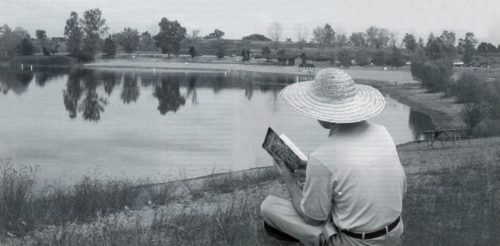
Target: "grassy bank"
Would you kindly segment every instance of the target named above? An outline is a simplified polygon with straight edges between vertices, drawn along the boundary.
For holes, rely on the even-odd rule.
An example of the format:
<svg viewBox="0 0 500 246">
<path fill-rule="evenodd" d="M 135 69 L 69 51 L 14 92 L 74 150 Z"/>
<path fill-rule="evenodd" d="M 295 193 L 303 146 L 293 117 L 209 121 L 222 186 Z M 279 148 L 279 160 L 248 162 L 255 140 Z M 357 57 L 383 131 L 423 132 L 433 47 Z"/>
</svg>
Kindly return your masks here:
<svg viewBox="0 0 500 246">
<path fill-rule="evenodd" d="M 78 64 L 76 59 L 66 55 L 54 55 L 48 56 L 34 55 L 32 56 L 18 56 L 14 57 L 10 63 L 11 66 L 20 67 L 21 64 L 24 64 L 24 69 L 29 69 L 31 65 L 35 67 L 55 67 L 60 66 L 64 67 L 77 66 Z"/>
<path fill-rule="evenodd" d="M 131 181 L 107 181 L 85 178 L 76 185 L 65 190 L 63 195 L 55 196 L 50 193 L 35 193 L 30 188 L 32 173 L 28 170 L 3 169 L 2 184 L 11 184 L 7 193 L 3 187 L 0 203 L 1 207 L 30 209 L 2 211 L 0 215 L 13 214 L 19 215 L 10 218 L 8 223 L 2 223 L 2 241 L 9 245 L 277 245 L 276 241 L 268 238 L 263 231 L 259 210 L 260 204 L 268 193 L 284 197 L 289 196 L 273 168 L 261 168 L 249 171 L 209 176 L 199 179 L 186 180 L 154 185 L 141 184 Z M 500 218 L 500 138 L 472 139 L 470 144 L 463 142 L 458 146 L 447 145 L 443 148 L 432 149 L 423 144 L 410 143 L 397 148 L 408 179 L 408 191 L 404 201 L 403 217 L 405 224 L 404 245 L 495 245 L 499 242 Z M 27 222 L 26 214 L 36 214 L 31 222 Z M 20 228 L 29 223 L 36 225 L 28 230 Z M 7 238 L 14 235 L 25 237 Z M 33 213 L 29 210 L 46 212 Z"/>
</svg>

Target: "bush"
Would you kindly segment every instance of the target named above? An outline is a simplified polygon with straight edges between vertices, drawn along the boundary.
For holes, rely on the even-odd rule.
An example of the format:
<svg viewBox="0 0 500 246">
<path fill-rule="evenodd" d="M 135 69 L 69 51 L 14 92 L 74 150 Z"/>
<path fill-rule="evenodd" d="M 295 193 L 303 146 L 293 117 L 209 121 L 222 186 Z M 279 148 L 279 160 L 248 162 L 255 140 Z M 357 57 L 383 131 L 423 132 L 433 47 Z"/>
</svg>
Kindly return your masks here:
<svg viewBox="0 0 500 246">
<path fill-rule="evenodd" d="M 352 65 L 352 61 L 351 63 L 352 58 L 348 52 L 347 50 L 343 49 L 339 51 L 338 57 L 338 61 L 339 61 L 341 66 L 348 67 Z"/>
<path fill-rule="evenodd" d="M 35 49 L 30 39 L 29 38 L 25 38 L 18 44 L 17 49 L 18 54 L 26 56 L 34 55 L 33 54 L 35 50 Z"/>
<path fill-rule="evenodd" d="M 355 57 L 356 64 L 360 66 L 364 66 L 369 65 L 370 61 L 367 52 L 363 50 L 358 50 L 360 51 L 356 52 Z"/>
<path fill-rule="evenodd" d="M 386 63 L 386 59 L 385 54 L 382 50 L 378 50 L 380 51 L 377 51 L 372 59 L 372 63 L 376 66 L 384 66 Z"/>
<path fill-rule="evenodd" d="M 190 46 L 189 51 L 189 55 L 190 53 L 191 58 L 193 58 L 197 56 L 197 52 L 195 47 L 194 46 Z"/>
<path fill-rule="evenodd" d="M 463 73 L 457 80 L 452 93 L 456 96 L 458 102 L 463 103 L 467 103 L 476 102 L 480 101 L 482 95 L 484 83 L 482 80 L 473 74 L 469 73 Z"/>
<path fill-rule="evenodd" d="M 397 47 L 393 46 L 392 53 L 390 58 L 387 62 L 387 65 L 391 65 L 389 66 L 394 67 L 398 68 L 404 65 L 405 65 L 405 59 L 402 55 L 400 50 Z"/>
<path fill-rule="evenodd" d="M 32 64 L 38 66 L 69 66 L 76 63 L 75 59 L 71 57 L 63 55 L 54 55 L 52 56 L 20 56 L 14 57 L 13 62 L 13 63 L 26 64 Z"/>
<path fill-rule="evenodd" d="M 216 55 L 218 59 L 222 59 L 225 55 L 225 49 L 222 47 L 220 47 L 217 52 Z"/>
<path fill-rule="evenodd" d="M 468 103 L 464 104 L 461 114 L 463 120 L 467 127 L 468 133 L 469 135 L 473 134 L 473 132 L 475 128 L 482 120 L 486 118 L 489 112 L 490 108 L 488 104 L 484 102 L 479 101 L 477 102 Z"/>
<path fill-rule="evenodd" d="M 104 56 L 105 57 L 114 57 L 116 53 L 116 47 L 115 43 L 111 37 L 109 37 L 104 40 L 103 50 Z"/>
<path fill-rule="evenodd" d="M 441 59 L 434 61 L 429 61 L 424 64 L 422 72 L 423 72 L 423 76 L 422 81 L 424 86 L 431 92 L 445 92 L 450 85 L 451 76 L 453 72 L 452 62 L 447 59 Z"/>
<path fill-rule="evenodd" d="M 272 53 L 271 52 L 270 48 L 266 46 L 267 47 L 263 47 L 261 51 L 262 56 L 263 55 L 267 55 Z"/>
</svg>

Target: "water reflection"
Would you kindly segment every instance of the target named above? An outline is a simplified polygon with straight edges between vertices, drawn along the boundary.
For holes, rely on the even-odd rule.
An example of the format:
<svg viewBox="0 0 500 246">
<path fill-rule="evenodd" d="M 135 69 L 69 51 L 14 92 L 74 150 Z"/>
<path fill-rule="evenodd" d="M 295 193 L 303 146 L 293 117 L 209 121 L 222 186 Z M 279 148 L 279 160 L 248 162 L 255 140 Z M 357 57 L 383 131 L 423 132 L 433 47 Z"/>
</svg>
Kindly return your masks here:
<svg viewBox="0 0 500 246">
<path fill-rule="evenodd" d="M 262 99 L 254 99 L 256 92 L 263 93 L 270 93 L 272 99 L 270 107 L 274 113 L 278 110 L 277 105 L 279 91 L 286 85 L 298 81 L 310 80 L 311 76 L 289 76 L 265 73 L 241 72 L 218 72 L 196 73 L 174 72 L 168 73 L 130 72 L 120 72 L 83 69 L 75 69 L 70 71 L 62 69 L 38 69 L 34 72 L 15 70 L 0 70 L 0 88 L 4 95 L 11 91 L 18 95 L 25 93 L 28 89 L 31 81 L 35 80 L 37 86 L 43 87 L 51 81 L 61 80 L 67 74 L 66 84 L 63 90 L 63 103 L 70 119 L 75 119 L 80 113 L 82 119 L 94 122 L 99 121 L 108 103 L 115 92 L 115 88 L 121 84 L 121 90 L 118 95 L 124 104 L 137 103 L 142 91 L 151 86 L 153 96 L 158 102 L 156 107 L 162 116 L 170 112 L 176 112 L 186 105 L 187 100 L 192 106 L 200 103 L 200 97 L 207 97 L 199 94 L 199 88 L 207 88 L 212 89 L 214 96 L 223 90 L 237 89 L 243 92 L 242 96 L 249 101 Z M 425 115 L 410 109 L 409 116 L 409 127 L 415 140 L 423 138 L 421 132 L 433 128 L 432 121 Z M 185 94 L 181 94 L 181 87 L 186 87 Z"/>
<path fill-rule="evenodd" d="M 117 83 L 117 76 L 115 73 L 111 72 L 102 72 L 101 74 L 101 78 L 103 82 L 105 92 L 106 92 L 108 96 L 111 95 L 112 92 L 114 88 Z"/>
<path fill-rule="evenodd" d="M 125 74 L 124 77 L 123 87 L 121 95 L 121 97 L 124 103 L 136 102 L 139 96 L 138 77 L 134 74 Z"/>
<path fill-rule="evenodd" d="M 84 70 L 84 75 L 82 79 L 83 84 L 86 91 L 85 96 L 78 108 L 79 111 L 82 112 L 82 118 L 89 121 L 99 121 L 101 112 L 104 112 L 104 107 L 107 103 L 107 100 L 99 95 L 97 91 L 98 82 L 97 77 L 94 72 L 95 71 L 89 70 Z"/>
<path fill-rule="evenodd" d="M 36 84 L 41 87 L 45 86 L 46 83 L 66 74 L 69 70 L 67 68 L 53 67 L 47 67 L 49 68 L 38 69 L 36 70 L 35 75 Z"/>
<path fill-rule="evenodd" d="M 186 100 L 182 95 L 181 97 L 180 91 L 179 80 L 174 78 L 165 78 L 161 79 L 161 83 L 157 84 L 154 91 L 153 96 L 158 97 L 158 106 L 157 108 L 163 116 L 167 113 L 171 111 L 176 112 L 181 106 L 185 104 Z"/>
<path fill-rule="evenodd" d="M 104 113 L 104 107 L 107 103 L 106 98 L 100 96 L 97 91 L 97 87 L 99 84 L 96 74 L 91 70 L 78 70 L 69 72 L 66 88 L 63 92 L 63 99 L 65 107 L 68 112 L 70 118 L 77 118 L 77 111 L 82 113 L 82 119 L 96 122 L 100 120 L 102 111 Z M 83 99 L 80 98 L 84 95 Z"/>
<path fill-rule="evenodd" d="M 430 130 L 434 129 L 435 126 L 434 126 L 430 117 L 424 114 L 419 112 L 412 109 L 410 109 L 409 118 L 409 126 L 412 131 L 414 139 L 419 140 L 423 140 L 426 136 L 422 134 L 423 131 Z"/>
<path fill-rule="evenodd" d="M 278 95 L 281 89 L 287 84 L 308 79 L 303 77 L 245 72 L 172 72 L 157 73 L 130 71 L 91 70 L 74 69 L 63 73 L 47 71 L 0 71 L 0 87 L 5 95 L 0 95 L 0 111 L 3 117 L 0 121 L 0 141 L 7 143 L 15 150 L 18 163 L 33 163 L 41 166 L 45 173 L 42 177 L 54 177 L 62 174 L 62 170 L 79 177 L 95 165 L 101 165 L 105 174 L 114 175 L 124 173 L 148 176 L 154 172 L 175 175 L 185 167 L 194 176 L 212 173 L 216 164 L 218 171 L 243 169 L 267 164 L 268 155 L 259 147 L 266 129 L 271 126 L 280 132 L 284 132 L 306 152 L 312 150 L 319 139 L 326 136 L 315 121 L 301 116 L 285 105 Z M 428 118 L 389 98 L 393 107 L 387 107 L 378 122 L 387 126 L 397 143 L 407 142 L 419 137 L 420 132 L 432 126 Z M 102 154 L 102 149 L 107 149 L 108 156 Z M 192 127 L 193 122 L 204 127 Z"/>
<path fill-rule="evenodd" d="M 79 101 L 83 91 L 83 89 L 80 83 L 80 77 L 79 72 L 73 72 L 69 74 L 68 79 L 66 83 L 66 88 L 63 92 L 63 99 L 65 107 L 68 112 L 70 118 L 76 118 L 77 114 L 78 105 L 78 101 Z"/>
<path fill-rule="evenodd" d="M 191 102 L 194 104 L 198 104 L 197 94 L 196 85 L 198 79 L 198 75 L 194 74 L 196 75 L 193 75 L 189 76 L 189 81 L 187 89 L 187 97 L 191 97 Z"/>
<path fill-rule="evenodd" d="M 0 86 L 2 93 L 6 95 L 11 89 L 16 95 L 20 95 L 26 92 L 30 83 L 33 79 L 34 75 L 31 71 L 20 71 L 4 70 L 0 70 Z"/>
</svg>

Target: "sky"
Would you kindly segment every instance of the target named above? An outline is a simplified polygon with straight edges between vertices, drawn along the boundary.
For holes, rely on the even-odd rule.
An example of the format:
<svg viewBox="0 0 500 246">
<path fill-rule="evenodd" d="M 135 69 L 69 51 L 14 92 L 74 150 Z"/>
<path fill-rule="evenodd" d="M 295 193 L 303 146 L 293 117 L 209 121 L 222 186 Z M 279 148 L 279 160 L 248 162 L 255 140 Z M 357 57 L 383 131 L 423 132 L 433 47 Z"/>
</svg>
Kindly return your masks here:
<svg viewBox="0 0 500 246">
<path fill-rule="evenodd" d="M 400 40 L 407 31 L 425 39 L 430 32 L 440 33 L 444 30 L 451 30 L 457 32 L 457 39 L 464 36 L 465 32 L 473 32 L 479 41 L 485 41 L 500 45 L 500 0 L 417 0 L 257 0 L 213 0 L 207 1 L 195 0 L 61 0 L 0 0 L 0 25 L 7 24 L 11 27 L 21 26 L 29 31 L 32 37 L 37 29 L 45 30 L 50 37 L 63 35 L 64 25 L 71 11 L 75 11 L 81 15 L 87 9 L 100 8 L 112 34 L 118 32 L 125 27 L 130 27 L 156 34 L 158 30 L 158 23 L 163 16 L 171 20 L 178 20 L 190 32 L 194 29 L 199 29 L 204 36 L 217 28 L 225 32 L 224 38 L 235 39 L 254 33 L 267 34 L 268 25 L 273 22 L 280 22 L 284 28 L 283 37 L 295 40 L 297 36 L 297 25 L 307 25 L 310 40 L 314 28 L 329 23 L 338 32 L 348 34 L 355 32 L 364 31 L 370 26 L 384 27 L 394 32 Z"/>
</svg>

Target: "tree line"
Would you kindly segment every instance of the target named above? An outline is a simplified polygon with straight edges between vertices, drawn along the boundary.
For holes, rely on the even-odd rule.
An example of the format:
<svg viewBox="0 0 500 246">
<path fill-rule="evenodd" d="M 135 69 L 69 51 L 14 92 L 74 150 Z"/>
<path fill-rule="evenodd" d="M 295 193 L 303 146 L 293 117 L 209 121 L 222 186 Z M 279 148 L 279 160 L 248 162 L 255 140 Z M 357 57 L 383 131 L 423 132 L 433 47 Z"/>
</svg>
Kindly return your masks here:
<svg viewBox="0 0 500 246">
<path fill-rule="evenodd" d="M 222 30 L 218 29 L 204 36 L 200 35 L 200 31 L 196 29 L 187 34 L 186 29 L 176 20 L 162 18 L 158 24 L 159 31 L 155 36 L 147 31 L 141 33 L 136 29 L 128 27 L 117 33 L 111 34 L 101 11 L 97 8 L 84 11 L 81 16 L 75 12 L 71 12 L 64 29 L 65 43 L 67 52 L 72 56 L 83 62 L 91 61 L 97 53 L 102 52 L 104 57 L 113 57 L 120 47 L 125 53 L 132 53 L 138 50 L 155 52 L 159 50 L 164 54 L 170 55 L 179 53 L 182 40 L 222 40 L 225 34 Z M 429 50 L 431 58 L 440 52 L 439 48 L 453 49 L 455 53 L 463 56 L 464 63 L 470 64 L 475 53 L 499 52 L 500 50 L 492 44 L 483 42 L 476 48 L 477 42 L 469 42 L 474 35 L 457 40 L 459 45 L 455 46 L 456 39 L 455 33 L 447 31 L 437 38 L 437 42 L 444 42 L 444 45 L 436 45 L 435 41 L 425 44 L 422 38 L 417 38 L 412 34 L 406 33 L 401 43 L 398 46 L 396 35 L 387 29 L 374 26 L 369 27 L 365 32 L 354 32 L 349 35 L 335 30 L 328 22 L 324 26 L 318 26 L 309 32 L 307 25 L 297 24 L 294 28 L 297 44 L 301 50 L 305 44 L 313 44 L 322 49 L 327 48 L 358 47 L 360 51 L 356 53 L 347 53 L 341 50 L 337 55 L 338 61 L 356 60 L 357 64 L 366 64 L 367 60 L 364 48 L 378 49 L 388 47 L 393 49 L 390 55 L 380 51 L 371 55 L 371 61 L 376 65 L 397 65 L 402 64 L 401 54 L 398 48 L 404 47 L 408 50 L 408 54 L 414 54 L 417 47 L 430 45 Z M 19 28 L 12 30 L 5 24 L 0 30 L 0 59 L 5 60 L 16 55 L 32 55 L 36 49 L 32 43 L 32 39 L 26 30 Z M 272 41 L 275 50 L 279 50 L 279 46 L 283 39 L 284 27 L 278 22 L 269 23 L 267 35 L 255 33 L 241 38 L 245 41 Z M 46 55 L 56 52 L 60 43 L 49 39 L 44 30 L 36 30 L 36 47 Z M 224 57 L 224 47 L 220 44 L 217 50 L 217 57 Z M 189 54 L 195 57 L 199 53 L 193 45 L 189 50 Z M 428 39 L 434 39 L 433 34 Z M 291 41 L 290 37 L 285 39 Z"/>
</svg>

